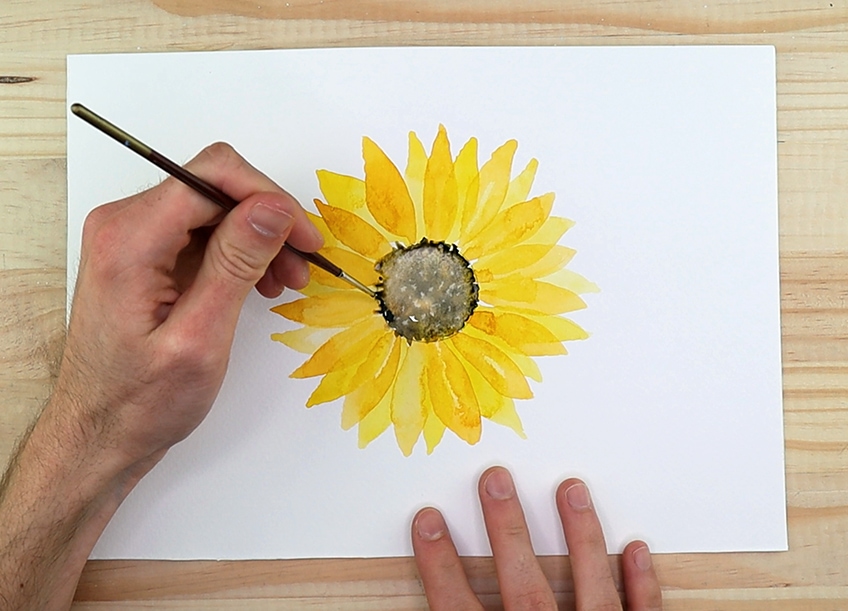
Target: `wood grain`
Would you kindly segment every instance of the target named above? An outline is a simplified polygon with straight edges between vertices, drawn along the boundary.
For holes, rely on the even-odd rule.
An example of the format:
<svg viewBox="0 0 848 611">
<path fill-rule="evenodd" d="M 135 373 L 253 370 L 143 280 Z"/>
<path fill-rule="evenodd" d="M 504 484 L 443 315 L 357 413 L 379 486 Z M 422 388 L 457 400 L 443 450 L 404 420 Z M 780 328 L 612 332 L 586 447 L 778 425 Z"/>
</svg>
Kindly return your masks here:
<svg viewBox="0 0 848 611">
<path fill-rule="evenodd" d="M 848 608 L 848 262 L 848 9 L 844 2 L 778 1 L 666 2 L 655 0 L 422 1 L 364 0 L 133 0 L 117 3 L 100 0 L 6 0 L 0 8 L 0 232 L 0 388 L 0 456 L 7 458 L 16 440 L 49 394 L 63 340 L 65 287 L 65 58 L 68 53 L 161 51 L 379 45 L 660 44 L 771 44 L 777 48 L 781 295 L 784 372 L 786 457 L 790 552 L 775 554 L 705 554 L 660 556 L 656 559 L 668 609 L 749 611 L 755 609 L 828 611 Z M 90 562 L 81 581 L 74 609 L 369 609 L 426 609 L 411 559 L 260 562 Z M 499 608 L 493 567 L 489 559 L 468 559 L 465 564 L 474 586 L 490 608 Z M 543 564 L 564 608 L 573 608 L 573 590 L 567 558 L 543 558 Z"/>
</svg>

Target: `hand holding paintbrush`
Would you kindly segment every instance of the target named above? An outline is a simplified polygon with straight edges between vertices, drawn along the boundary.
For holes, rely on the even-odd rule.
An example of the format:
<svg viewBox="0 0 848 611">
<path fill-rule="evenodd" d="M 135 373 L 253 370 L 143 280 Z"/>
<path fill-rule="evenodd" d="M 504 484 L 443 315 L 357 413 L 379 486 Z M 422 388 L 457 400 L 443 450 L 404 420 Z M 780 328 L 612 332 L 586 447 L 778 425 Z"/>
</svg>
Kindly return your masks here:
<svg viewBox="0 0 848 611">
<path fill-rule="evenodd" d="M 180 181 L 204 196 L 228 212 L 232 210 L 239 202 L 207 182 L 201 179 L 97 114 L 80 104 L 76 103 L 70 107 L 73 113 Z M 300 251 L 286 242 L 283 247 L 331 274 L 343 280 L 374 298 L 375 292 L 345 272 L 320 254 Z"/>
</svg>

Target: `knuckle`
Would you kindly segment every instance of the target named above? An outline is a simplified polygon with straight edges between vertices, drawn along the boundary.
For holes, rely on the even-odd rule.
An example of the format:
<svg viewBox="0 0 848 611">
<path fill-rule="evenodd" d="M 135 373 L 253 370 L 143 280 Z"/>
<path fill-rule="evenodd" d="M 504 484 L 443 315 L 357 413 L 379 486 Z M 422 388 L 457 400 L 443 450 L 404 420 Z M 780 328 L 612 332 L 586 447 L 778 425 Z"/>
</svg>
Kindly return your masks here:
<svg viewBox="0 0 848 611">
<path fill-rule="evenodd" d="M 536 587 L 518 593 L 515 598 L 514 604 L 510 606 L 510 609 L 514 609 L 530 611 L 553 610 L 557 608 L 555 600 L 551 591 Z"/>
<path fill-rule="evenodd" d="M 214 350 L 210 350 L 203 338 L 200 334 L 188 329 L 168 334 L 160 346 L 160 365 L 165 376 L 177 371 L 184 375 L 194 375 L 199 379 L 203 379 L 213 374 L 222 366 L 218 357 Z"/>
<path fill-rule="evenodd" d="M 104 224 L 114 211 L 114 204 L 105 204 L 95 208 L 89 212 L 84 221 L 83 228 L 83 241 L 90 241 L 92 238 Z"/>
<path fill-rule="evenodd" d="M 500 530 L 500 534 L 506 538 L 517 539 L 524 539 L 527 535 L 527 530 L 524 524 L 506 524 Z"/>
<path fill-rule="evenodd" d="M 210 253 L 212 266 L 217 276 L 227 279 L 235 280 L 239 282 L 255 284 L 263 275 L 267 263 L 261 255 L 229 240 L 222 239 L 214 243 L 218 246 L 212 248 Z"/>
<path fill-rule="evenodd" d="M 88 266 L 110 278 L 122 267 L 122 259 L 121 254 L 127 238 L 126 231 L 122 224 L 110 217 L 110 213 L 105 206 L 96 209 L 87 217 L 84 224 L 82 242 L 82 252 Z"/>
<path fill-rule="evenodd" d="M 209 160 L 217 167 L 225 168 L 240 164 L 242 159 L 233 146 L 228 143 L 219 141 L 211 144 L 202 150 L 201 155 Z"/>
</svg>

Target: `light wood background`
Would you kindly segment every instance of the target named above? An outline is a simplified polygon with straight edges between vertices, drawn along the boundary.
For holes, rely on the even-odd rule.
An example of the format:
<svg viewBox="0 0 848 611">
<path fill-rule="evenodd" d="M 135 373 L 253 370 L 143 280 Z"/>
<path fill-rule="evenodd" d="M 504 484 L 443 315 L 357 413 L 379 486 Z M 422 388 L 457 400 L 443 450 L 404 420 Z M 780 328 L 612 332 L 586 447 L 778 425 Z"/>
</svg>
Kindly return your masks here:
<svg viewBox="0 0 848 611">
<path fill-rule="evenodd" d="M 0 391 L 0 461 L 9 455 L 17 438 L 49 394 L 63 340 L 66 230 L 65 111 L 65 57 L 67 53 L 197 50 L 380 45 L 472 45 L 771 44 L 777 47 L 781 290 L 790 553 L 767 554 L 671 555 L 656 558 L 668 609 L 707 610 L 800 609 L 818 611 L 848 608 L 848 249 L 848 7 L 843 0 L 714 1 L 604 0 L 123 0 L 2 0 L 0 7 Z M 426 609 L 412 561 L 399 559 L 223 563 L 90 562 L 81 580 L 74 609 Z M 542 562 L 565 608 L 573 606 L 573 589 L 567 559 L 549 557 Z M 497 609 L 494 569 L 489 559 L 471 559 L 466 563 L 475 588 Z"/>
</svg>

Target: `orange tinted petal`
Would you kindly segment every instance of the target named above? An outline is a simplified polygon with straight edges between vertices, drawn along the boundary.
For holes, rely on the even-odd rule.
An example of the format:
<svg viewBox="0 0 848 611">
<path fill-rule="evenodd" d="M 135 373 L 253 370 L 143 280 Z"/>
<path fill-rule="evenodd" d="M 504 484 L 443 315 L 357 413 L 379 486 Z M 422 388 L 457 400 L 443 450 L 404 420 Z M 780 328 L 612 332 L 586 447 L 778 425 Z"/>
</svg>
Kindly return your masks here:
<svg viewBox="0 0 848 611">
<path fill-rule="evenodd" d="M 411 243 L 415 240 L 416 234 L 415 210 L 405 182 L 398 169 L 377 144 L 369 138 L 363 137 L 363 155 L 365 168 L 366 205 L 377 222 L 392 234 L 406 238 Z"/>
<path fill-rule="evenodd" d="M 349 274 L 367 286 L 375 286 L 379 281 L 379 275 L 374 268 L 374 263 L 363 257 L 344 248 L 332 247 L 321 248 L 321 253 L 329 260 L 343 269 Z M 340 289 L 347 289 L 356 290 L 351 284 L 313 265 L 310 269 L 310 276 L 313 281 L 323 285 Z"/>
<path fill-rule="evenodd" d="M 304 378 L 322 375 L 335 370 L 339 370 L 361 364 L 376 340 L 385 335 L 392 336 L 393 334 L 378 316 L 372 316 L 336 334 L 319 347 L 310 358 L 293 372 L 289 377 L 298 378 Z"/>
<path fill-rule="evenodd" d="M 329 229 L 326 223 L 322 217 L 311 212 L 305 211 L 308 218 L 320 232 L 324 239 L 324 247 L 338 245 L 338 241 Z"/>
<path fill-rule="evenodd" d="M 455 243 L 460 239 L 460 232 L 466 222 L 470 222 L 470 218 L 477 205 L 479 186 L 479 172 L 477 160 L 477 139 L 472 137 L 462 148 L 457 156 L 454 164 L 458 195 L 456 217 L 457 221 L 449 235 L 448 241 Z"/>
<path fill-rule="evenodd" d="M 342 427 L 346 430 L 364 418 L 386 395 L 394 382 L 402 352 L 405 352 L 405 345 L 394 337 L 394 339 L 390 352 L 373 379 L 346 396 L 342 413 Z"/>
<path fill-rule="evenodd" d="M 447 340 L 472 366 L 476 368 L 491 385 L 499 392 L 504 395 L 515 398 L 525 399 L 533 397 L 532 392 L 523 374 L 516 364 L 502 351 L 490 343 L 480 339 L 470 337 L 467 333 L 460 332 Z"/>
<path fill-rule="evenodd" d="M 457 182 L 450 150 L 450 146 L 444 126 L 440 125 L 430 156 L 427 162 L 423 192 L 423 206 L 425 229 L 425 236 L 432 240 L 441 241 L 447 238 L 456 220 L 458 199 Z"/>
<path fill-rule="evenodd" d="M 315 327 L 343 327 L 367 317 L 380 318 L 372 316 L 377 308 L 376 301 L 363 293 L 356 291 L 334 291 L 330 293 L 317 295 L 281 304 L 270 310 L 292 321 Z"/>
<path fill-rule="evenodd" d="M 429 390 L 434 411 L 441 421 L 458 436 L 469 444 L 478 443 L 481 432 L 480 411 L 472 385 L 464 366 L 452 351 L 439 344 L 425 344 L 428 352 L 427 365 L 427 376 L 429 380 Z"/>
<path fill-rule="evenodd" d="M 538 322 L 520 314 L 508 312 L 501 312 L 484 308 L 478 308 L 467 322 L 472 326 L 492 336 L 497 336 L 513 348 L 529 356 L 561 355 L 566 353 L 565 349 L 555 335 L 543 325 Z"/>
<path fill-rule="evenodd" d="M 474 265 L 475 274 L 479 271 L 485 271 L 493 277 L 503 276 L 518 271 L 524 276 L 530 278 L 537 278 L 560 268 L 568 263 L 575 254 L 574 250 L 560 245 L 542 244 L 521 244 L 506 250 L 482 256 Z"/>
<path fill-rule="evenodd" d="M 485 380 L 481 374 L 460 355 L 457 356 L 465 366 L 473 385 L 479 403 L 482 416 L 495 422 L 513 429 L 521 438 L 526 439 L 520 419 L 515 411 L 514 400 L 499 393 Z"/>
<path fill-rule="evenodd" d="M 511 305 L 536 314 L 559 314 L 585 308 L 586 304 L 576 293 L 548 283 L 522 277 L 518 274 L 514 274 L 505 278 L 492 281 L 480 289 L 480 300 L 485 303 L 493 305 Z"/>
<path fill-rule="evenodd" d="M 424 220 L 423 215 L 423 197 L 424 179 L 427 162 L 427 155 L 423 145 L 416 133 L 411 131 L 408 137 L 408 160 L 404 175 L 405 181 L 416 212 L 416 226 L 418 230 L 415 241 L 419 240 L 423 235 Z"/>
<path fill-rule="evenodd" d="M 474 259 L 486 253 L 495 252 L 511 247 L 532 237 L 544 224 L 550 213 L 554 198 L 554 193 L 549 193 L 513 206 L 493 219 L 483 230 L 468 241 L 463 249 L 464 256 L 470 259 Z"/>
<path fill-rule="evenodd" d="M 390 244 L 382 234 L 354 213 L 327 205 L 319 200 L 314 201 L 330 232 L 341 242 L 356 252 L 373 260 L 377 260 L 391 250 Z"/>
<path fill-rule="evenodd" d="M 479 174 L 479 190 L 476 206 L 468 207 L 468 200 L 463 211 L 463 226 L 460 240 L 464 243 L 474 236 L 492 220 L 501 209 L 509 185 L 512 162 L 518 143 L 514 140 L 510 140 L 494 151 L 491 158 L 482 167 Z"/>
<path fill-rule="evenodd" d="M 371 345 L 360 349 L 354 358 L 340 356 L 337 361 L 338 365 L 347 367 L 338 370 L 334 369 L 326 374 L 307 402 L 307 407 L 320 403 L 332 401 L 350 393 L 363 386 L 372 384 L 373 379 L 382 368 L 390 354 L 395 340 L 394 334 L 384 333 L 375 340 L 371 338 Z"/>
</svg>

